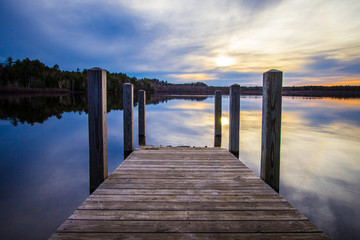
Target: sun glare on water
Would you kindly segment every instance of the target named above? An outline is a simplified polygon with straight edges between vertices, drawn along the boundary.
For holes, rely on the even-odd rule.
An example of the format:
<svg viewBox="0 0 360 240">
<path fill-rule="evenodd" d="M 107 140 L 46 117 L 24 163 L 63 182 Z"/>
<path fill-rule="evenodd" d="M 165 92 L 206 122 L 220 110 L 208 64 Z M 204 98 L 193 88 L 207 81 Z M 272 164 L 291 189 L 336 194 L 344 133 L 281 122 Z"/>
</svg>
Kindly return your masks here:
<svg viewBox="0 0 360 240">
<path fill-rule="evenodd" d="M 216 65 L 220 67 L 226 67 L 232 65 L 234 63 L 234 59 L 233 58 L 225 57 L 219 57 L 215 59 Z"/>
</svg>

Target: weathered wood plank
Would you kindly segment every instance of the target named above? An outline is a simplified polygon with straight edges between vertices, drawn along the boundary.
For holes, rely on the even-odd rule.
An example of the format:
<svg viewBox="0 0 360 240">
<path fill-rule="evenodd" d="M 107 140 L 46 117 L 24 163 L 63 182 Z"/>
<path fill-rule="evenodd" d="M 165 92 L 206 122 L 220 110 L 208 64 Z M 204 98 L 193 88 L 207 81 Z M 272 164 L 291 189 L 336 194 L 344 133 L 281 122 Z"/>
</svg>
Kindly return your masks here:
<svg viewBox="0 0 360 240">
<path fill-rule="evenodd" d="M 243 189 L 259 188 L 264 189 L 264 187 L 260 184 L 246 184 L 246 183 L 242 185 L 236 184 L 214 184 L 208 183 L 210 184 L 193 183 L 190 183 L 186 184 L 172 184 L 171 188 L 174 189 L 226 189 L 230 189 L 245 188 Z M 160 186 L 159 184 L 127 184 L 123 184 L 109 183 L 105 185 L 101 185 L 101 188 L 117 188 L 122 189 L 120 188 L 145 189 L 168 189 L 169 185 L 164 184 Z"/>
<path fill-rule="evenodd" d="M 236 162 L 231 160 L 214 160 L 210 161 L 188 160 L 186 161 L 180 160 L 125 160 L 124 163 L 129 164 L 155 164 L 160 165 L 164 164 L 183 165 L 193 164 L 200 165 L 211 165 L 209 166 L 216 165 L 233 165 L 246 167 L 246 165 L 239 161 Z"/>
<path fill-rule="evenodd" d="M 285 240 L 289 239 L 306 240 L 321 240 L 328 239 L 326 235 L 322 233 L 169 233 L 103 233 L 74 233 L 56 233 L 50 238 L 54 240 L 59 239 L 69 240 L 70 239 L 86 240 L 89 239 L 101 239 L 105 240 L 122 239 L 145 239 L 168 240 L 170 239 L 175 240 L 190 240 L 194 239 L 199 240 L 237 240 L 241 239 L 250 240 L 262 240 L 266 239 L 271 240 Z"/>
<path fill-rule="evenodd" d="M 174 178 L 178 179 L 179 178 L 192 178 L 196 179 L 200 178 L 204 178 L 208 179 L 215 178 L 221 179 L 222 178 L 228 178 L 232 179 L 240 176 L 244 177 L 249 176 L 257 176 L 249 170 L 247 171 L 241 171 L 241 175 L 239 172 L 229 172 L 225 173 L 217 172 L 199 172 L 191 171 L 193 172 L 183 171 L 160 171 L 162 172 L 156 171 L 140 171 L 132 170 L 130 171 L 116 171 L 108 178 L 161 178 L 166 179 L 166 178 L 170 179 Z"/>
<path fill-rule="evenodd" d="M 214 148 L 193 150 L 187 148 L 173 149 L 167 148 L 147 150 L 135 150 L 110 176 L 57 230 L 51 239 L 185 239 L 328 239 L 325 235 L 304 216 L 230 153 L 224 149 Z"/>
<path fill-rule="evenodd" d="M 207 186 L 211 184 L 212 185 L 219 185 L 226 184 L 226 186 L 240 186 L 245 183 L 248 184 L 263 184 L 262 180 L 258 178 L 248 178 L 226 179 L 137 179 L 117 178 L 112 178 L 102 185 L 119 184 L 152 184 L 150 185 L 158 184 L 159 187 L 163 187 L 163 184 L 169 188 L 169 184 L 171 184 L 171 188 L 175 184 L 196 185 L 203 186 L 203 185 Z"/>
<path fill-rule="evenodd" d="M 131 170 L 140 172 L 141 170 L 145 172 L 147 172 L 147 170 L 152 171 L 158 171 L 159 175 L 162 172 L 172 171 L 177 172 L 175 171 L 181 172 L 185 171 L 194 172 L 220 172 L 218 173 L 225 172 L 231 172 L 238 173 L 243 171 L 246 172 L 252 171 L 250 170 L 245 168 L 231 169 L 194 169 L 188 168 L 182 167 L 184 168 L 178 167 L 159 168 L 161 167 L 157 168 L 153 168 L 149 169 L 143 168 L 138 170 L 138 168 L 125 168 L 127 169 L 120 168 L 115 171 L 120 172 L 129 171 Z"/>
<path fill-rule="evenodd" d="M 304 216 L 297 211 L 291 210 L 275 211 L 271 210 L 263 211 L 195 211 L 171 211 L 171 215 L 168 211 L 147 211 L 125 210 L 113 210 L 109 211 L 99 210 L 77 210 L 67 219 L 72 220 L 107 220 L 112 221 L 116 220 L 120 221 L 159 221 L 166 220 L 171 221 L 182 220 L 205 221 L 212 221 L 216 220 L 221 221 L 238 221 L 247 220 L 251 221 L 262 220 L 287 220 L 291 221 L 302 220 L 308 220 Z"/>
<path fill-rule="evenodd" d="M 199 202 L 203 201 L 208 202 L 268 202 L 276 202 L 287 201 L 282 198 L 278 196 L 268 195 L 262 195 L 230 196 L 209 196 L 187 195 L 113 195 L 110 194 L 106 195 L 91 195 L 88 199 L 92 201 L 150 201 L 155 202 L 153 201 L 166 202 Z"/>
<path fill-rule="evenodd" d="M 168 148 L 164 147 L 158 148 L 154 147 L 154 148 L 145 149 L 141 149 L 136 152 L 139 154 L 165 154 L 169 153 L 184 154 L 195 155 L 199 155 L 203 154 L 208 155 L 211 153 L 214 153 L 222 155 L 227 155 L 227 152 L 223 152 L 225 148 L 210 148 L 212 147 L 206 148 Z"/>
<path fill-rule="evenodd" d="M 215 160 L 209 153 L 208 157 L 207 155 L 202 155 L 202 154 L 191 156 L 190 154 L 188 155 L 183 154 L 182 156 L 177 156 L 175 155 L 176 153 L 171 154 L 170 152 L 168 155 L 164 155 L 162 158 L 161 155 L 149 154 L 142 156 L 135 155 L 129 158 L 130 160 L 135 159 L 145 160 L 152 159 L 157 160 L 161 159 L 174 160 L 208 160 L 212 159 Z M 220 160 L 234 160 L 228 155 L 217 155 L 217 159 Z"/>
<path fill-rule="evenodd" d="M 233 211 L 240 210 L 295 210 L 289 203 L 285 201 L 271 202 L 204 202 L 206 201 L 198 202 L 173 202 L 133 201 L 95 201 L 87 200 L 77 209 L 81 210 L 92 209 L 97 210 L 95 209 L 112 210 L 157 210 L 161 211 L 165 210 L 169 211 L 174 210 L 183 210 L 187 211 L 192 210 L 209 210 L 213 211 L 224 210 L 229 210 Z"/>
<path fill-rule="evenodd" d="M 133 159 L 128 159 L 124 162 L 130 163 L 153 164 L 165 164 L 163 163 L 172 164 L 185 164 L 183 165 L 190 164 L 198 164 L 202 165 L 213 164 L 219 164 L 223 165 L 232 164 L 238 164 L 243 166 L 247 166 L 245 164 L 240 161 L 229 160 L 221 159 L 222 160 L 211 159 L 211 161 L 197 160 L 177 160 L 157 159 L 147 159 L 149 160 L 143 159 L 139 160 Z"/>
<path fill-rule="evenodd" d="M 144 175 L 132 173 L 133 174 L 122 173 L 124 174 L 117 174 L 111 175 L 110 179 L 115 178 L 123 178 L 144 179 L 198 179 L 203 177 L 206 179 L 212 179 L 216 177 L 219 179 L 232 179 L 238 176 L 235 174 L 223 176 L 216 176 L 219 174 L 213 174 L 209 175 L 198 173 L 200 174 L 188 174 L 180 173 L 168 174 L 164 173 L 161 175 L 155 173 L 153 174 L 148 174 Z M 252 177 L 254 176 L 250 175 L 248 175 Z M 248 173 L 243 173 L 246 174 Z"/>
<path fill-rule="evenodd" d="M 93 192 L 93 195 L 105 195 L 109 194 L 114 195 L 196 195 L 200 196 L 207 195 L 277 195 L 270 189 L 263 188 L 259 189 L 238 189 L 228 190 L 220 189 L 222 190 L 200 189 L 157 189 L 159 188 L 151 189 L 112 189 L 100 188 Z"/>
<path fill-rule="evenodd" d="M 191 162 L 187 163 L 187 164 L 183 162 L 184 163 L 177 162 L 173 163 L 169 162 L 161 162 L 163 163 L 157 162 L 156 164 L 153 162 L 141 162 L 144 164 L 134 162 L 126 161 L 125 161 L 122 167 L 132 167 L 132 166 L 136 167 L 140 166 L 149 167 L 176 167 L 185 167 L 183 168 L 190 167 L 188 168 L 195 167 L 201 168 L 212 167 L 232 168 L 246 168 L 247 170 L 247 167 L 240 163 L 230 163 L 226 165 L 217 163 L 199 163 L 199 164 Z"/>
<path fill-rule="evenodd" d="M 121 233 L 132 232 L 143 233 L 150 232 L 157 233 L 155 232 L 174 233 L 204 233 L 208 232 L 215 233 L 220 233 L 224 232 L 233 233 L 250 233 L 269 232 L 273 233 L 278 232 L 284 233 L 289 232 L 320 232 L 310 221 L 280 221 L 276 220 L 272 221 L 109 221 L 87 220 L 67 220 L 64 224 L 59 227 L 58 232 L 106 232 Z"/>
<path fill-rule="evenodd" d="M 166 176 L 153 175 L 149 176 L 150 175 L 132 174 L 128 174 L 128 177 L 124 177 L 124 175 L 119 174 L 115 174 L 108 178 L 111 179 L 145 179 L 143 180 L 150 179 L 162 179 L 183 180 L 189 180 L 193 179 L 195 180 L 212 181 L 212 180 L 216 181 L 212 175 L 202 175 L 198 177 L 191 175 L 185 176 L 187 175 L 183 175 L 179 177 L 173 177 L 175 176 L 170 177 Z M 235 181 L 255 180 L 261 182 L 258 177 L 253 175 L 249 173 L 244 173 L 244 175 L 233 175 L 217 177 L 218 180 L 237 180 Z"/>
<path fill-rule="evenodd" d="M 218 173 L 226 175 L 232 174 L 236 176 L 236 175 L 240 175 L 248 173 L 248 174 L 253 173 L 250 169 L 242 168 L 237 169 L 239 170 L 233 170 L 229 169 L 225 171 L 219 171 L 211 169 L 200 169 L 196 171 L 197 170 L 191 171 L 191 169 L 183 168 L 165 169 L 167 168 L 159 168 L 145 169 L 147 170 L 142 169 L 138 170 L 134 168 L 135 169 L 125 169 L 119 168 L 114 171 L 115 174 L 122 174 L 126 173 L 131 174 L 129 173 L 140 174 L 138 173 L 160 174 L 165 173 L 163 174 L 169 173 L 174 174 L 178 173 L 179 174 L 186 174 L 190 175 L 203 174 L 216 174 Z"/>
<path fill-rule="evenodd" d="M 194 170 L 211 171 L 215 170 L 219 171 L 224 170 L 228 170 L 235 171 L 239 170 L 239 171 L 243 170 L 247 170 L 249 169 L 242 166 L 206 166 L 188 165 L 190 166 L 182 165 L 145 165 L 147 166 L 142 165 L 130 164 L 131 165 L 125 164 L 122 166 L 121 170 L 132 170 L 130 169 L 141 170 L 169 170 L 173 169 L 176 170 L 182 170 L 184 171 L 193 169 Z"/>
</svg>

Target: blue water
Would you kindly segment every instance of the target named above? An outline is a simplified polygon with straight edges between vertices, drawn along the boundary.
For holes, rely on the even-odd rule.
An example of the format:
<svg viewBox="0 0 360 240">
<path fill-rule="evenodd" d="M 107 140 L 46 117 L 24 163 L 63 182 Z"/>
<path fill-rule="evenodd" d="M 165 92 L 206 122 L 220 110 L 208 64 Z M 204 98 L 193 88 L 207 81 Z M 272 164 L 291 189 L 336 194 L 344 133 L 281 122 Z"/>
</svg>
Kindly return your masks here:
<svg viewBox="0 0 360 240">
<path fill-rule="evenodd" d="M 360 196 L 360 99 L 308 99 L 283 97 L 280 192 L 286 199 L 333 239 L 360 239 L 359 221 L 360 217 L 360 205 L 358 200 Z M 88 156 L 88 124 L 87 114 L 71 113 L 62 113 L 62 118 L 51 117 L 42 124 L 36 123 L 32 126 L 26 123 L 13 126 L 9 120 L 0 120 L 0 186 L 1 190 L 0 207 L 0 239 L 47 239 L 59 226 L 89 195 Z M 214 129 L 214 98 L 208 98 L 202 101 L 178 99 L 155 105 L 146 105 L 146 126 L 147 144 L 151 145 L 176 146 L 180 145 L 195 146 L 212 146 Z M 240 159 L 259 175 L 261 134 L 261 97 L 241 97 L 240 135 Z M 108 161 L 110 174 L 123 160 L 122 110 L 113 110 L 107 114 L 108 128 Z M 228 126 L 225 121 L 228 116 L 228 97 L 223 97 L 223 129 L 222 146 L 228 147 Z M 137 124 L 134 124 L 135 143 L 137 143 Z M 134 108 L 134 122 L 137 123 L 137 108 Z"/>
</svg>

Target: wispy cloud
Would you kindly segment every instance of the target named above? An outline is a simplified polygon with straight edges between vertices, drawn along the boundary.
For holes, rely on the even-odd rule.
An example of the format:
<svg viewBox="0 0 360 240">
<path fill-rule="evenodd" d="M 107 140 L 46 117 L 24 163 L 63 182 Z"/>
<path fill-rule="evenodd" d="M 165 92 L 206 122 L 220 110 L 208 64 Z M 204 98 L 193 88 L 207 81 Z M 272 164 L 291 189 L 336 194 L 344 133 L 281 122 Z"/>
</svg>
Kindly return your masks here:
<svg viewBox="0 0 360 240">
<path fill-rule="evenodd" d="M 104 1 L 64 0 L 40 0 L 36 1 L 20 0 L 15 2 L 11 1 L 4 1 L 1 31 L 3 35 L 0 39 L 4 46 L 0 48 L 0 57 L 4 58 L 11 55 L 16 58 L 28 56 L 59 64 L 67 68 L 100 66 L 109 70 L 138 73 L 145 77 L 147 72 L 156 72 L 161 76 L 168 76 L 170 81 L 196 75 L 203 80 L 222 82 L 227 73 L 250 74 L 258 74 L 272 68 L 276 68 L 288 73 L 310 78 L 319 78 L 321 84 L 325 84 L 329 75 L 345 79 L 353 79 L 349 83 L 360 80 L 358 67 L 360 51 L 360 20 L 359 16 L 360 2 L 351 0 L 339 1 L 314 0 L 310 1 L 297 0 L 279 1 L 216 1 L 176 0 L 172 1 L 154 0 L 142 1 L 108 0 Z M 225 67 L 217 62 L 219 58 L 232 59 L 231 64 Z M 222 83 L 228 84 L 235 80 L 230 79 Z M 255 84 L 262 83 L 260 79 L 251 83 Z M 291 82 L 302 83 L 299 78 Z M 242 85 L 244 80 L 238 79 Z"/>
<path fill-rule="evenodd" d="M 174 79 L 172 80 L 183 82 L 190 82 L 201 81 L 212 80 L 217 79 L 214 74 L 198 73 L 188 73 L 184 74 L 168 74 L 169 79 Z"/>
</svg>

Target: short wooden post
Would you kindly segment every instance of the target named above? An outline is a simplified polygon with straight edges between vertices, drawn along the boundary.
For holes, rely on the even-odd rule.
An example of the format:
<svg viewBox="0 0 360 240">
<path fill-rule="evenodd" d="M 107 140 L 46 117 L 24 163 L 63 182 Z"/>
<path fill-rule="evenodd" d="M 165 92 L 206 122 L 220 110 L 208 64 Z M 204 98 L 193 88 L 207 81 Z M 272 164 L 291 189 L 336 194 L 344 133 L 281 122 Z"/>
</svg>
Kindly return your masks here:
<svg viewBox="0 0 360 240">
<path fill-rule="evenodd" d="M 107 100 L 106 71 L 99 68 L 92 68 L 87 71 L 88 81 L 88 117 L 89 139 L 89 165 L 90 187 L 90 194 L 107 178 L 108 174 L 107 151 Z"/>
<path fill-rule="evenodd" d="M 139 90 L 138 93 L 138 129 L 139 141 L 139 145 L 146 145 L 145 122 L 145 114 L 146 96 L 146 92 L 143 90 Z"/>
<path fill-rule="evenodd" d="M 261 160 L 261 178 L 276 191 L 279 192 L 280 157 L 281 122 L 282 94 L 282 80 L 283 72 L 276 70 L 271 70 L 263 74 L 263 97 L 262 120 L 262 137 Z"/>
<path fill-rule="evenodd" d="M 218 91 L 215 91 L 215 135 L 214 146 L 217 147 L 221 147 L 222 128 L 221 122 L 222 112 L 222 95 L 220 90 L 216 90 Z"/>
<path fill-rule="evenodd" d="M 239 157 L 239 137 L 240 115 L 240 85 L 236 84 L 233 84 L 230 88 L 230 109 L 229 118 L 230 116 L 229 125 L 229 151 L 235 155 L 237 157 Z"/>
<path fill-rule="evenodd" d="M 123 86 L 123 118 L 124 140 L 124 158 L 125 160 L 129 154 L 134 150 L 133 131 L 133 85 L 130 83 L 124 83 Z"/>
</svg>

